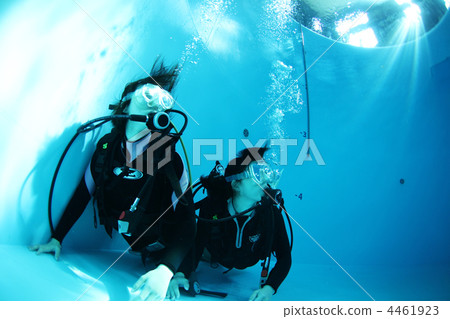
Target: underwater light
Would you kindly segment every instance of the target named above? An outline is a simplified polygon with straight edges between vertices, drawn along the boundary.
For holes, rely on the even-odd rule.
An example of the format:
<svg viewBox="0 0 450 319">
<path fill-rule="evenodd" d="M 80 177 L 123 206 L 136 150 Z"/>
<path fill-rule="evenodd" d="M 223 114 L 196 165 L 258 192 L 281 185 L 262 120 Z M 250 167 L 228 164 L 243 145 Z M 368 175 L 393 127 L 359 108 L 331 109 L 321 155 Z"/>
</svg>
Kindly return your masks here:
<svg viewBox="0 0 450 319">
<path fill-rule="evenodd" d="M 404 11 L 405 16 L 407 21 L 411 23 L 417 23 L 420 21 L 421 15 L 421 11 L 419 7 L 415 4 L 411 4 L 410 7 L 406 8 Z"/>
<path fill-rule="evenodd" d="M 376 36 L 372 28 L 369 28 L 356 33 L 351 33 L 348 38 L 348 42 L 346 43 L 356 46 L 365 47 L 367 48 L 372 47 L 376 47 L 378 43 L 377 37 Z"/>
<path fill-rule="evenodd" d="M 408 42 L 414 41 L 434 28 L 445 15 L 450 6 L 450 0 L 385 0 L 381 1 L 371 0 L 334 1 L 300 0 L 298 5 L 294 6 L 293 13 L 294 19 L 311 30 L 331 39 L 359 47 L 382 47 L 396 45 Z"/>
<path fill-rule="evenodd" d="M 421 11 L 420 7 L 416 4 L 411 2 L 411 0 L 394 0 L 400 5 L 408 5 L 408 7 L 407 7 L 403 10 L 407 24 L 414 24 L 419 22 L 421 18 Z"/>
</svg>

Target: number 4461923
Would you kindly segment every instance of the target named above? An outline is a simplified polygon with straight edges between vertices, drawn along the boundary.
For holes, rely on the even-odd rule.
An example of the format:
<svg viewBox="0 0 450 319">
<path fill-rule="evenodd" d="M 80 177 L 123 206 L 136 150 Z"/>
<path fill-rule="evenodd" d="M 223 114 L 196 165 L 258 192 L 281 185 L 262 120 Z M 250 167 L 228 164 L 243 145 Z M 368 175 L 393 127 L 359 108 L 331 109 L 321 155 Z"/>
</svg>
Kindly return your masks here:
<svg viewBox="0 0 450 319">
<path fill-rule="evenodd" d="M 439 314 L 439 310 L 438 306 L 396 306 L 398 307 L 391 306 L 387 311 L 389 314 L 394 315 L 406 315 L 404 316 L 410 315 L 414 316 L 415 315 L 419 315 L 435 316 Z"/>
</svg>

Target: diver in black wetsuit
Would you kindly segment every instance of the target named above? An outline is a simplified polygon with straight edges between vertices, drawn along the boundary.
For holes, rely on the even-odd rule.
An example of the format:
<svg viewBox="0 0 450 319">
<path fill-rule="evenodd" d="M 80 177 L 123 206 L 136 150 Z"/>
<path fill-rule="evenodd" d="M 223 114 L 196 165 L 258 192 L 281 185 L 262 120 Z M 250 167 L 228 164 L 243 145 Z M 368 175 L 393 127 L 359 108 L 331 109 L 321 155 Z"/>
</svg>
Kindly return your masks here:
<svg viewBox="0 0 450 319">
<path fill-rule="evenodd" d="M 161 144 L 161 133 L 149 130 L 145 123 L 117 120 L 113 120 L 113 131 L 102 138 L 99 143 L 84 177 L 80 182 L 50 240 L 47 244 L 31 246 L 30 250 L 40 253 L 45 252 L 53 252 L 58 261 L 63 239 L 84 211 L 92 196 L 98 200 L 100 222 L 111 236 L 112 229 L 119 230 L 130 245 L 132 250 L 155 257 L 157 267 L 141 276 L 133 288 L 140 291 L 139 297 L 144 300 L 161 300 L 165 298 L 169 282 L 194 242 L 196 225 L 193 208 L 192 192 L 189 187 L 188 175 L 181 158 L 172 144 L 169 158 L 164 151 L 171 141 Z M 148 115 L 170 109 L 174 102 L 170 94 L 176 82 L 178 74 L 177 65 L 167 69 L 162 62 L 156 61 L 149 77 L 128 84 L 123 92 L 121 101 L 115 106 L 114 114 L 127 114 Z M 144 207 L 137 205 L 138 210 L 130 213 L 138 195 L 147 203 Z M 159 145 L 164 156 L 157 159 Z M 158 166 L 164 158 L 166 162 L 162 167 Z M 138 220 L 130 220 L 135 216 L 140 216 Z M 132 217 L 127 220 L 125 211 Z M 110 161 L 105 161 L 104 157 L 108 157 Z M 100 168 L 107 164 L 107 169 Z"/>
<path fill-rule="evenodd" d="M 179 270 L 171 281 L 168 292 L 168 297 L 176 300 L 179 296 L 179 286 L 189 289 L 189 283 L 187 279 L 190 275 L 196 269 L 205 248 L 210 254 L 212 262 L 217 262 L 227 268 L 243 269 L 255 265 L 259 260 L 263 260 L 273 252 L 278 262 L 270 272 L 267 280 L 261 288 L 253 292 L 249 300 L 269 300 L 286 277 L 290 269 L 291 263 L 291 249 L 280 207 L 276 208 L 273 200 L 277 193 L 281 195 L 281 191 L 268 188 L 268 183 L 274 186 L 278 182 L 269 174 L 274 173 L 262 159 L 267 148 L 254 148 L 242 150 L 238 157 L 231 161 L 225 171 L 225 177 L 211 180 L 206 187 L 209 195 L 201 202 L 197 232 L 196 239 L 194 247 L 184 260 Z M 236 218 L 229 218 L 247 210 L 250 210 L 243 215 Z"/>
</svg>

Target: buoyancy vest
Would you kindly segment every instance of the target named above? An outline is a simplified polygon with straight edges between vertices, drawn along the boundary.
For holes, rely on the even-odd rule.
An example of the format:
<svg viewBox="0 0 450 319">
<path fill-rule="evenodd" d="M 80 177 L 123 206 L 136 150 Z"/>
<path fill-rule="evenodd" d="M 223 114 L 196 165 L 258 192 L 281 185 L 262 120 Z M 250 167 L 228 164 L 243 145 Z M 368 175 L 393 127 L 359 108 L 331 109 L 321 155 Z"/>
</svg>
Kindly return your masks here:
<svg viewBox="0 0 450 319">
<path fill-rule="evenodd" d="M 154 183 L 161 180 L 161 174 L 164 174 L 168 179 L 173 190 L 179 199 L 181 204 L 186 205 L 182 193 L 181 187 L 175 171 L 173 157 L 175 153 L 175 144 L 177 140 L 173 138 L 166 140 L 150 153 L 146 153 L 152 158 L 145 158 L 141 163 L 142 167 L 136 167 L 136 159 L 126 166 L 126 150 L 123 149 L 124 137 L 117 129 L 113 129 L 112 131 L 101 138 L 98 143 L 91 161 L 91 172 L 96 186 L 94 193 L 94 224 L 97 228 L 97 221 L 95 209 L 97 205 L 100 224 L 104 226 L 109 236 L 112 236 L 112 229 L 119 230 L 118 221 L 122 220 L 129 223 L 130 228 L 128 232 L 130 234 L 141 223 L 148 223 L 158 218 L 162 212 L 162 203 L 159 205 L 152 202 L 152 206 L 160 207 L 150 215 L 146 210 L 149 198 L 152 192 Z M 120 184 L 123 180 L 130 179 L 139 179 L 143 180 L 134 184 L 139 190 L 130 191 L 129 196 L 141 197 L 141 202 L 137 210 L 130 212 L 131 205 L 136 199 L 129 199 L 129 207 L 116 207 L 107 200 L 112 200 L 105 196 L 109 191 L 121 186 Z M 160 168 L 158 164 L 162 163 L 163 159 L 167 163 Z M 155 231 L 161 227 L 154 227 Z M 128 190 L 124 190 L 125 196 Z M 118 156 L 122 160 L 117 160 Z M 148 174 L 150 170 L 152 174 Z M 153 140 L 158 140 L 158 137 Z"/>
<path fill-rule="evenodd" d="M 255 208 L 254 215 L 246 226 L 247 216 L 236 217 L 236 220 L 231 220 L 220 222 L 220 219 L 229 216 L 227 208 L 226 202 L 219 203 L 209 200 L 205 201 L 201 208 L 206 214 L 204 217 L 211 219 L 217 219 L 218 222 L 207 224 L 209 229 L 207 233 L 207 247 L 211 254 L 213 262 L 217 262 L 228 268 L 233 268 L 242 269 L 253 265 L 260 260 L 264 260 L 272 253 L 274 233 L 274 214 L 279 213 L 268 199 L 264 198 L 259 206 Z M 241 237 L 237 245 L 237 236 Z"/>
</svg>

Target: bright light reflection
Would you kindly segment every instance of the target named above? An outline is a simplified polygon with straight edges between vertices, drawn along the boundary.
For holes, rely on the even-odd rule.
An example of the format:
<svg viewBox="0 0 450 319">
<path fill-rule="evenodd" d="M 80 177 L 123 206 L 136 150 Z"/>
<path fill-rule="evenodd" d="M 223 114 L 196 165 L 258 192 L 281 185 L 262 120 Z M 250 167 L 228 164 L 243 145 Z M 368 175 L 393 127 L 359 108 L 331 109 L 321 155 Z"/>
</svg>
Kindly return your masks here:
<svg viewBox="0 0 450 319">
<path fill-rule="evenodd" d="M 67 264 L 67 267 L 78 277 L 90 285 L 93 284 L 93 286 L 87 286 L 90 288 L 85 292 L 87 293 L 79 296 L 84 297 L 83 300 L 109 300 L 109 295 L 104 291 L 106 290 L 105 286 L 102 282 L 82 271 L 73 265 Z"/>
<path fill-rule="evenodd" d="M 323 31 L 322 28 L 322 24 L 320 20 L 321 19 L 315 18 L 313 18 L 312 21 L 312 27 L 314 31 L 321 33 Z"/>
<path fill-rule="evenodd" d="M 369 21 L 368 15 L 365 13 L 359 12 L 361 13 L 352 14 L 347 16 L 343 19 L 336 22 L 336 30 L 341 36 L 347 33 L 353 28 L 360 25 L 368 23 Z"/>
<path fill-rule="evenodd" d="M 408 24 L 417 23 L 420 21 L 421 14 L 421 10 L 419 6 L 411 2 L 411 0 L 396 0 L 397 4 L 401 5 L 406 4 L 410 5 L 403 11 L 404 13 Z M 445 1 L 448 2 L 449 0 Z"/>
<path fill-rule="evenodd" d="M 420 21 L 421 15 L 421 11 L 419 7 L 415 4 L 411 4 L 411 6 L 405 9 L 404 12 L 407 22 L 412 23 L 417 23 Z"/>
<path fill-rule="evenodd" d="M 366 48 L 375 47 L 378 43 L 377 37 L 376 36 L 372 28 L 369 28 L 362 31 L 355 33 L 350 34 L 349 36 L 348 43 L 355 46 L 366 47 Z"/>
</svg>

